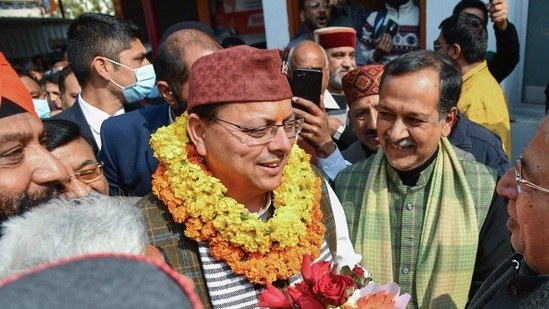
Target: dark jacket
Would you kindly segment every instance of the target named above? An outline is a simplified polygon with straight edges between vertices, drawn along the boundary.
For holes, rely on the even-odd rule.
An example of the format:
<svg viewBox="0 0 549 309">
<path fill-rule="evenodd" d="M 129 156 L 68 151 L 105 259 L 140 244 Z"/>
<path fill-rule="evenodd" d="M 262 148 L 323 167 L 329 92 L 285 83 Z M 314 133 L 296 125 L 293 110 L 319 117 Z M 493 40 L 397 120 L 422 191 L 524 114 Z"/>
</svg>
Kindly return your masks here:
<svg viewBox="0 0 549 309">
<path fill-rule="evenodd" d="M 489 130 L 478 124 L 469 120 L 460 113 L 457 114 L 458 121 L 454 126 L 448 139 L 451 144 L 465 151 L 470 153 L 475 157 L 476 161 L 496 169 L 500 177 L 509 169 L 512 167 L 507 156 L 502 147 L 501 139 Z"/>
<path fill-rule="evenodd" d="M 508 21 L 508 25 L 505 31 L 499 31 L 494 24 L 494 28 L 496 39 L 496 52 L 491 59 L 488 60 L 488 68 L 490 72 L 497 81 L 500 82 L 510 74 L 518 63 L 520 59 L 520 46 L 517 31 L 514 25 Z"/>
<path fill-rule="evenodd" d="M 95 141 L 93 134 L 80 106 L 80 97 L 78 97 L 75 102 L 71 107 L 64 111 L 52 117 L 52 118 L 57 119 L 62 119 L 71 121 L 76 123 L 81 127 L 82 133 L 89 137 L 89 138 L 95 145 L 95 149 L 98 150 L 98 146 Z"/>
<path fill-rule="evenodd" d="M 489 308 L 549 308 L 549 275 L 538 275 L 524 262 L 523 257 L 519 254 L 515 254 L 504 261 L 486 280 L 470 303 L 468 309 Z"/>
<path fill-rule="evenodd" d="M 57 119 L 63 119 L 75 122 L 79 125 L 83 133 L 89 137 L 91 141 L 93 141 L 95 146 L 94 149 L 98 151 L 99 149 L 92 132 L 90 127 L 80 106 L 80 95 L 75 102 L 71 107 L 64 111 L 52 117 L 52 118 Z M 141 105 L 129 104 L 124 105 L 125 112 L 129 112 L 138 109 L 142 107 Z"/>
<path fill-rule="evenodd" d="M 150 135 L 163 126 L 169 125 L 169 105 L 165 103 L 163 105 L 152 107 L 144 108 L 105 120 L 101 128 L 101 140 L 102 146 L 99 157 L 103 164 L 103 169 L 108 181 L 111 195 L 138 196 L 144 196 L 151 192 L 151 176 L 156 170 L 159 161 L 153 156 L 153 151 L 149 143 Z"/>
</svg>

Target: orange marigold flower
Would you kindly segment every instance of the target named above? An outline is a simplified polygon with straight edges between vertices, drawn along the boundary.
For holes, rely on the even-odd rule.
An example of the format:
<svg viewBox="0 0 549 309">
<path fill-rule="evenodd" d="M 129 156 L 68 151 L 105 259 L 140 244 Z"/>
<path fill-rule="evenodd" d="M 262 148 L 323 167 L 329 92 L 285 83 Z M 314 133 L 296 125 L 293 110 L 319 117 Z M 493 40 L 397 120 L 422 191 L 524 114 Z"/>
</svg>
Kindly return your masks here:
<svg viewBox="0 0 549 309">
<path fill-rule="evenodd" d="M 286 279 L 299 272 L 303 254 L 309 254 L 315 258 L 319 256 L 325 230 L 321 222 L 322 216 L 320 205 L 322 180 L 313 173 L 309 161 L 309 156 L 295 144 L 283 172 L 281 185 L 273 191 L 273 203 L 275 210 L 272 218 L 265 223 L 252 214 L 247 213 L 243 205 L 224 195 L 227 189 L 218 179 L 212 177 L 203 160 L 186 134 L 187 112 L 169 126 L 160 128 L 151 137 L 151 144 L 160 163 L 153 177 L 153 193 L 166 204 L 175 221 L 185 225 L 185 235 L 193 240 L 209 242 L 210 254 L 216 259 L 225 261 L 236 274 L 243 274 L 250 282 L 262 284 L 279 279 Z M 293 230 L 288 232 L 290 226 Z"/>
</svg>

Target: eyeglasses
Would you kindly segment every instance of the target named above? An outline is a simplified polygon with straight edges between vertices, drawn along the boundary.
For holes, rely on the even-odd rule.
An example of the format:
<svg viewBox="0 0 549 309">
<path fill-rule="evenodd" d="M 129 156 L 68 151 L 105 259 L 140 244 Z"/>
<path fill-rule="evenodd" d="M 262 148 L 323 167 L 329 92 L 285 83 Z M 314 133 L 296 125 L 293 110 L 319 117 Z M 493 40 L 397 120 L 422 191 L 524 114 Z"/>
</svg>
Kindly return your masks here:
<svg viewBox="0 0 549 309">
<path fill-rule="evenodd" d="M 97 180 L 103 173 L 102 168 L 103 164 L 98 163 L 86 167 L 78 171 L 73 175 L 68 176 L 66 182 L 67 183 L 71 181 L 74 177 L 80 181 L 85 184 L 89 184 Z"/>
<path fill-rule="evenodd" d="M 308 5 L 311 10 L 317 10 L 321 7 L 328 10 L 332 8 L 332 5 L 328 2 L 313 2 Z"/>
<path fill-rule="evenodd" d="M 250 136 L 252 140 L 252 143 L 257 145 L 264 144 L 271 142 L 275 137 L 278 131 L 278 128 L 281 127 L 284 129 L 284 132 L 289 139 L 295 138 L 301 131 L 305 119 L 300 117 L 293 120 L 283 122 L 281 125 L 270 125 L 253 128 L 249 128 L 220 119 L 216 117 L 211 117 L 211 119 L 226 123 L 235 127 L 244 133 Z"/>
<path fill-rule="evenodd" d="M 451 45 L 452 44 L 439 44 L 438 40 L 435 40 L 433 43 L 433 47 L 435 52 L 439 50 L 440 48 Z"/>
<path fill-rule="evenodd" d="M 549 193 L 549 189 L 544 188 L 532 183 L 528 181 L 523 178 L 522 173 L 521 158 L 519 158 L 515 163 L 514 170 L 515 168 L 515 177 L 517 184 L 517 192 L 520 193 L 521 191 L 521 184 L 525 185 L 526 186 L 540 191 L 545 193 Z"/>
</svg>

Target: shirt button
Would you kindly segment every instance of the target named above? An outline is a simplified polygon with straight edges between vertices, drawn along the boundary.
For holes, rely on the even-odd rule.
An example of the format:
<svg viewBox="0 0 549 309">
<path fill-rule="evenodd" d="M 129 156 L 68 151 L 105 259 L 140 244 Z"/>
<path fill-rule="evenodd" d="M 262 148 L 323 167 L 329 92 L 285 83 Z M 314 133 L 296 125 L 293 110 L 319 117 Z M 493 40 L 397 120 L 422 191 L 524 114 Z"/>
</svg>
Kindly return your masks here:
<svg viewBox="0 0 549 309">
<path fill-rule="evenodd" d="M 402 269 L 402 273 L 405 274 L 407 274 L 409 271 L 409 269 L 405 267 L 405 268 Z"/>
<path fill-rule="evenodd" d="M 518 290 L 518 286 L 514 283 L 509 283 L 507 287 L 507 288 L 509 295 L 514 296 L 516 296 L 517 295 L 519 291 Z"/>
<path fill-rule="evenodd" d="M 406 206 L 407 211 L 408 210 L 411 210 L 413 207 L 414 206 L 410 203 L 409 202 Z"/>
</svg>

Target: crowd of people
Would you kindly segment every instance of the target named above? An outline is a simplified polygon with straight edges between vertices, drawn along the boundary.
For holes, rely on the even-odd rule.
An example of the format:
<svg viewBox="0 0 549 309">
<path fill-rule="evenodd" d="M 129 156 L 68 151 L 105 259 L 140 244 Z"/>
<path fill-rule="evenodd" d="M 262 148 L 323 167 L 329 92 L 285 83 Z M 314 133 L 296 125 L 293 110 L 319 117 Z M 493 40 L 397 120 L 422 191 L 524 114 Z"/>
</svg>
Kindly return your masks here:
<svg viewBox="0 0 549 309">
<path fill-rule="evenodd" d="M 514 25 L 507 20 L 507 1 L 462 0 L 442 23 L 432 50 L 419 49 L 419 10 L 412 0 L 388 0 L 378 12 L 346 0 L 300 1 L 302 29 L 290 43 L 287 61 L 282 61 L 279 50 L 259 49 L 241 44 L 223 46 L 214 39 L 214 30 L 198 22 L 181 22 L 164 31 L 155 60 L 148 59 L 139 28 L 128 19 L 88 12 L 72 20 L 68 30 L 67 56 L 48 71 L 33 66 L 11 65 L 0 52 L 0 295 L 12 307 L 70 308 L 80 305 L 106 307 L 258 308 L 266 283 L 282 287 L 300 282 L 303 256 L 342 267 L 361 265 L 381 284 L 396 282 L 411 298 L 407 308 L 542 308 L 549 305 L 549 232 L 545 227 L 549 181 L 544 175 L 549 169 L 549 121 L 546 117 L 519 159 L 511 166 L 510 119 L 504 94 L 498 83 L 511 73 L 518 60 L 518 38 Z M 303 70 L 319 73 L 318 90 L 312 99 L 294 95 L 292 86 Z M 498 48 L 494 54 L 487 51 L 488 20 L 492 20 Z"/>
</svg>

